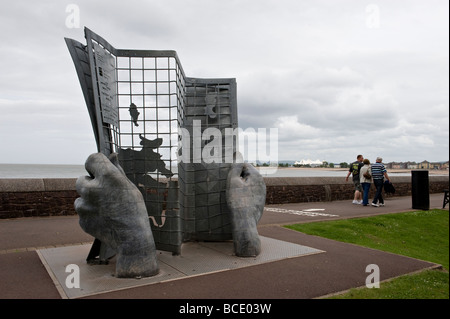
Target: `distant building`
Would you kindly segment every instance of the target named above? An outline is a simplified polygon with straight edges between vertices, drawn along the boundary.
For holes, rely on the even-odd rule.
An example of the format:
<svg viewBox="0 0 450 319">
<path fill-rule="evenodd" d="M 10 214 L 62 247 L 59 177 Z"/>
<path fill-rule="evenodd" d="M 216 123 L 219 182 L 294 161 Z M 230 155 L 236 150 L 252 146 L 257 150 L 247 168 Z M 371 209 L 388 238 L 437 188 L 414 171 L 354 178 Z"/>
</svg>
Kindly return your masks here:
<svg viewBox="0 0 450 319">
<path fill-rule="evenodd" d="M 317 167 L 323 165 L 323 161 L 318 160 L 314 161 L 313 161 L 309 159 L 305 160 L 303 159 L 299 162 L 300 161 L 296 161 L 294 164 L 294 166 L 302 166 Z"/>
<path fill-rule="evenodd" d="M 406 169 L 417 169 L 419 168 L 419 164 L 418 164 L 414 162 L 407 162 L 406 165 Z"/>
<path fill-rule="evenodd" d="M 413 162 L 392 162 L 385 164 L 386 168 L 391 169 L 410 169 L 408 170 L 417 169 L 431 169 L 448 170 L 449 165 L 449 161 L 443 162 L 429 162 L 425 160 L 419 163 Z"/>
<path fill-rule="evenodd" d="M 421 169 L 428 169 L 443 170 L 448 169 L 449 165 L 449 161 L 443 162 L 429 162 L 425 160 L 425 161 L 422 162 L 418 164 L 418 168 Z"/>
<path fill-rule="evenodd" d="M 419 163 L 419 167 L 417 168 L 422 169 L 429 169 L 430 167 L 430 162 L 429 162 L 425 160 L 426 161 L 423 161 Z"/>
<path fill-rule="evenodd" d="M 449 162 L 447 161 L 445 162 L 430 162 L 430 169 L 437 169 L 441 170 L 448 169 L 448 164 Z"/>
<path fill-rule="evenodd" d="M 397 162 L 391 162 L 391 163 L 386 164 L 387 168 L 392 169 L 406 169 L 407 163 Z"/>
</svg>

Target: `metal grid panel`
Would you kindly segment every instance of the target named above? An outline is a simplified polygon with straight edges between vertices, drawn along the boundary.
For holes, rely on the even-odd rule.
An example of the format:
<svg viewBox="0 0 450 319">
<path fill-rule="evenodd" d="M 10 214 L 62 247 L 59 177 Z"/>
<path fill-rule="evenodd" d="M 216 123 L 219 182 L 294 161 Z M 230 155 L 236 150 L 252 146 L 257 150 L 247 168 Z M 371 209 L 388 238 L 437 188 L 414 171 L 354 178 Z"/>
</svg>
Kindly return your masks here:
<svg viewBox="0 0 450 319">
<path fill-rule="evenodd" d="M 167 169 L 173 173 L 177 172 L 176 152 L 178 145 L 178 106 L 182 97 L 182 75 L 174 57 L 118 57 L 118 91 L 120 126 L 120 144 L 122 149 L 130 148 L 136 150 L 143 149 L 142 136 L 149 140 L 162 139 L 161 144 L 155 148 L 156 153 L 162 155 L 161 159 L 164 163 Z M 164 174 L 158 170 L 150 171 L 150 167 L 147 171 L 157 180 Z"/>
<path fill-rule="evenodd" d="M 214 154 L 215 159 L 206 159 L 204 151 L 210 140 L 202 138 L 201 143 L 197 143 L 201 148 L 197 153 L 192 140 L 189 163 L 180 163 L 180 193 L 183 200 L 180 204 L 185 221 L 185 240 L 227 240 L 232 238 L 231 229 L 230 213 L 226 203 L 225 193 L 227 176 L 231 164 L 225 155 L 236 152 L 236 143 L 227 150 L 224 135 L 227 128 L 237 128 L 236 96 L 236 84 L 235 79 L 209 79 L 187 78 L 186 83 L 186 97 L 185 116 L 183 126 L 194 139 L 194 127 L 199 126 L 200 132 L 203 136 L 205 130 L 213 128 L 220 132 L 221 154 Z"/>
<path fill-rule="evenodd" d="M 128 177 L 141 191 L 145 200 L 157 248 L 180 254 L 182 240 L 226 240 L 231 238 L 231 226 L 225 198 L 226 179 L 231 162 L 225 157 L 236 150 L 236 143 L 230 149 L 222 139 L 222 154 L 218 161 L 212 163 L 191 157 L 188 162 L 177 163 L 180 145 L 179 127 L 184 128 L 192 134 L 193 121 L 200 120 L 202 133 L 207 129 L 214 128 L 223 133 L 226 128 L 237 128 L 236 79 L 209 79 L 187 78 L 175 51 L 137 50 L 116 49 L 100 36 L 85 27 L 87 46 L 71 40 L 66 39 L 77 69 L 90 114 L 99 150 L 107 155 L 113 152 L 118 152 L 120 162 Z M 109 91 L 105 89 L 102 77 L 109 71 L 105 62 L 111 63 L 113 71 L 106 85 Z M 108 109 L 104 94 L 114 105 Z M 202 139 L 200 148 L 204 149 L 208 142 Z"/>
<path fill-rule="evenodd" d="M 117 50 L 102 38 L 88 29 L 85 29 L 91 64 L 91 74 L 98 74 L 94 88 L 94 99 L 96 103 L 97 114 L 104 114 L 105 104 L 101 95 L 102 87 L 99 60 L 113 58 L 115 83 L 109 89 L 114 91 L 113 102 L 117 111 L 117 119 L 106 121 L 104 117 L 98 117 L 98 126 L 102 132 L 100 142 L 100 150 L 106 154 L 113 152 L 119 153 L 119 160 L 128 178 L 140 189 L 145 201 L 157 248 L 179 253 L 182 242 L 182 224 L 178 203 L 178 172 L 177 161 L 178 139 L 178 128 L 184 115 L 184 94 L 185 78 L 184 73 L 175 51 L 133 50 Z"/>
</svg>

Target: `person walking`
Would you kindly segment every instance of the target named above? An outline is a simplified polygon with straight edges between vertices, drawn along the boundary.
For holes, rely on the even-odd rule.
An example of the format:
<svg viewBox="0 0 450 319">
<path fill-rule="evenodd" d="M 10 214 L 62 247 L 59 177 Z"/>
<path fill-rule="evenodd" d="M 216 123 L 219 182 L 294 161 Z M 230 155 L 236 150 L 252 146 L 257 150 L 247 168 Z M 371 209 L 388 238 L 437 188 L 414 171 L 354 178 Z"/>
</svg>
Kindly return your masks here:
<svg viewBox="0 0 450 319">
<path fill-rule="evenodd" d="M 346 181 L 350 180 L 349 179 L 349 177 L 352 173 L 352 180 L 354 184 L 355 188 L 353 204 L 362 204 L 362 187 L 360 181 L 360 170 L 363 165 L 363 155 L 358 155 L 357 157 L 357 161 L 353 162 L 350 166 L 348 173 L 346 177 Z"/>
<path fill-rule="evenodd" d="M 385 167 L 382 163 L 382 158 L 377 156 L 376 163 L 372 164 L 371 167 L 372 176 L 374 185 L 376 189 L 376 192 L 371 205 L 375 207 L 384 206 L 384 200 L 382 194 L 382 192 L 384 184 L 384 178 L 386 178 L 386 180 L 390 182 L 390 179 L 387 173 L 387 171 Z"/>
<path fill-rule="evenodd" d="M 371 168 L 369 159 L 364 159 L 363 162 L 364 166 L 361 168 L 360 173 L 360 181 L 363 191 L 363 196 L 362 205 L 364 206 L 368 206 L 369 199 L 368 198 L 369 193 L 371 184 L 372 182 L 371 172 Z"/>
</svg>

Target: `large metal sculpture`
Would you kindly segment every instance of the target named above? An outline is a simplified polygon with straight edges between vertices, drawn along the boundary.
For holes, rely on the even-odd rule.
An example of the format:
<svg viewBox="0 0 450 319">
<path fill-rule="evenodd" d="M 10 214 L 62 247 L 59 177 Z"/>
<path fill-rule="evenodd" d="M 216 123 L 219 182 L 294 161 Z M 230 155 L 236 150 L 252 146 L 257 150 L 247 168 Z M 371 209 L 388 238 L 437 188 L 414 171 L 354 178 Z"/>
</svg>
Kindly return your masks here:
<svg viewBox="0 0 450 319">
<path fill-rule="evenodd" d="M 116 276 L 121 277 L 150 276 L 157 273 L 156 249 L 169 251 L 176 255 L 181 253 L 182 242 L 193 240 L 234 240 L 236 256 L 254 256 L 260 253 L 260 245 L 256 226 L 261 216 L 265 200 L 265 185 L 259 173 L 249 164 L 236 163 L 233 159 L 237 152 L 237 111 L 235 79 L 203 79 L 186 77 L 175 51 L 136 50 L 116 49 L 100 36 L 85 27 L 86 46 L 72 39 L 65 39 L 74 63 L 91 120 L 99 153 L 91 155 L 85 163 L 90 176 L 78 178 L 77 187 L 80 197 L 75 204 L 82 229 L 96 237 L 86 261 L 93 263 L 106 263 L 113 255 L 117 255 Z"/>
</svg>

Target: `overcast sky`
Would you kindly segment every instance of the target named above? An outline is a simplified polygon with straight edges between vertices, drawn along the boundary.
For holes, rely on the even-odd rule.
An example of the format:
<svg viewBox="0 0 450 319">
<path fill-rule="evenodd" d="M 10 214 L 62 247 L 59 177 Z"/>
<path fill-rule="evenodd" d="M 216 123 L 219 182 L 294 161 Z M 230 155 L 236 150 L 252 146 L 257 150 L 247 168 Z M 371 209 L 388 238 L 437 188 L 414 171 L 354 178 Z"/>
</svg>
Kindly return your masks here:
<svg viewBox="0 0 450 319">
<path fill-rule="evenodd" d="M 318 159 L 336 163 L 353 161 L 359 153 L 374 161 L 378 155 L 386 161 L 444 161 L 449 159 L 449 9 L 447 0 L 364 1 L 360 0 L 214 0 L 42 1 L 22 0 L 4 2 L 0 11 L 1 46 L 0 56 L 0 163 L 83 164 L 89 154 L 96 152 L 93 131 L 73 63 L 64 41 L 64 36 L 85 43 L 83 27 L 86 26 L 109 41 L 115 48 L 167 50 L 176 50 L 186 73 L 189 77 L 236 77 L 238 93 L 238 119 L 240 128 L 278 128 L 278 160 Z M 79 28 L 72 18 L 76 12 L 73 5 L 79 10 Z"/>
</svg>

